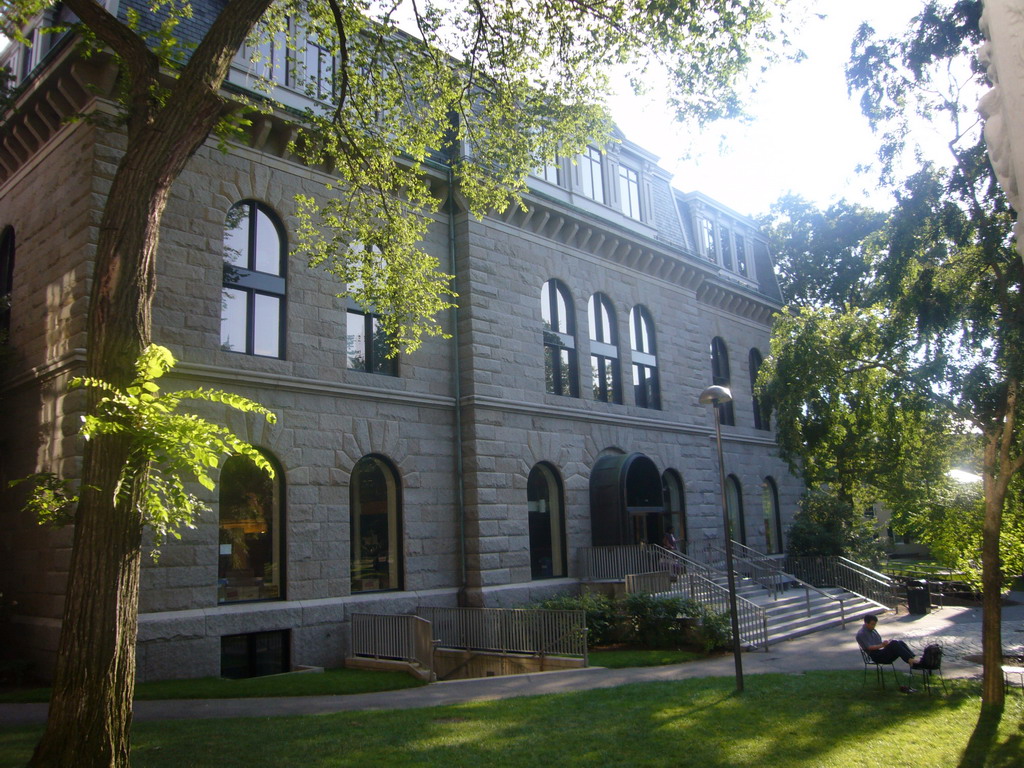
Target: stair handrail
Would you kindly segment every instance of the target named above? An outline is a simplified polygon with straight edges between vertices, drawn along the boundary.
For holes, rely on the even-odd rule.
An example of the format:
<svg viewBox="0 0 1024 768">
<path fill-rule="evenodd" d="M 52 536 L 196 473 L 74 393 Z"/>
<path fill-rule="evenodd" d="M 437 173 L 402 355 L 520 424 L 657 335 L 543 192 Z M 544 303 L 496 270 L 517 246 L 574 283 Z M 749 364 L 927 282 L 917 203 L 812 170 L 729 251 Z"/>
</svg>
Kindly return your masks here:
<svg viewBox="0 0 1024 768">
<path fill-rule="evenodd" d="M 812 578 L 808 571 L 817 572 L 819 582 L 825 582 L 863 596 L 889 608 L 894 608 L 898 602 L 894 589 L 894 582 L 890 577 L 841 556 L 823 556 L 791 557 L 787 560 L 787 571 L 801 570 L 802 575 Z M 805 565 L 810 562 L 810 566 Z"/>
<path fill-rule="evenodd" d="M 842 556 L 837 556 L 837 561 L 841 564 L 858 571 L 871 578 L 878 581 L 889 584 L 893 584 L 894 580 L 888 575 L 875 570 Z"/>
<path fill-rule="evenodd" d="M 777 599 L 778 594 L 783 590 L 783 580 L 784 572 L 776 567 L 767 566 L 761 560 L 748 557 L 742 554 L 738 555 L 734 551 L 733 558 L 734 571 L 741 576 L 749 578 L 763 588 L 771 593 L 773 599 Z M 705 551 L 713 550 L 724 554 L 725 550 L 716 544 L 709 543 L 705 545 Z M 752 573 L 743 573 L 736 567 L 737 563 L 748 566 Z M 762 557 L 767 557 L 755 550 L 751 550 Z M 738 542 L 732 542 L 735 546 Z"/>
</svg>

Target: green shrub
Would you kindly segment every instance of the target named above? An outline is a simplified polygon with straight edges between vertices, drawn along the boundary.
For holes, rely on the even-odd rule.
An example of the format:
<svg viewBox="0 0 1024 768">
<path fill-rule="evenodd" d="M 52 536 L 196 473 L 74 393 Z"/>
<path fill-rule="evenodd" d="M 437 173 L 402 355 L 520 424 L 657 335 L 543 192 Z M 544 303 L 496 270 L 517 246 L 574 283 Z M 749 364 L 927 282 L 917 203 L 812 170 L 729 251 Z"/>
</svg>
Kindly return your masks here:
<svg viewBox="0 0 1024 768">
<path fill-rule="evenodd" d="M 588 632 L 588 643 L 590 647 L 609 644 L 614 641 L 613 632 L 617 622 L 616 610 L 613 601 L 609 598 L 603 595 L 591 593 L 585 593 L 580 595 L 566 595 L 547 599 L 536 604 L 537 608 L 553 610 L 583 610 L 586 615 L 586 624 Z"/>
</svg>

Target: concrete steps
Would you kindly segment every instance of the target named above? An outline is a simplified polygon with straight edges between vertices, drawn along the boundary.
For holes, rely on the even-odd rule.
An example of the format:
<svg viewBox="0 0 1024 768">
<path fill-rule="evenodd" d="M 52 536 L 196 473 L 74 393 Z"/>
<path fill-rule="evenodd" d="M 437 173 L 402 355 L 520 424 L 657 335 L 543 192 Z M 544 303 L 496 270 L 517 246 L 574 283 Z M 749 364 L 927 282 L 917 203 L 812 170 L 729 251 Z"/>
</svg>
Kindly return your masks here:
<svg viewBox="0 0 1024 768">
<path fill-rule="evenodd" d="M 766 612 L 768 639 L 768 645 L 845 624 L 854 624 L 865 615 L 885 613 L 888 609 L 884 606 L 860 595 L 840 588 L 829 588 L 818 591 L 808 590 L 793 581 L 774 598 L 770 591 L 744 577 L 736 577 L 737 595 L 761 607 Z M 727 578 L 723 576 L 714 581 L 727 589 Z"/>
</svg>

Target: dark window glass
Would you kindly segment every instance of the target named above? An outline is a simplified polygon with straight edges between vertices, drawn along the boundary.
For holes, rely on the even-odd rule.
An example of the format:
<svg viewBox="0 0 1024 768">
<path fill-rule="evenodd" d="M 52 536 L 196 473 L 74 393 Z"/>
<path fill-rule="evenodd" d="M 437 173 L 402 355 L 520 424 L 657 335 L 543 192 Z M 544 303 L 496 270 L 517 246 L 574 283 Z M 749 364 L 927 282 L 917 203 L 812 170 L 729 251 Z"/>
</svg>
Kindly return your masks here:
<svg viewBox="0 0 1024 768">
<path fill-rule="evenodd" d="M 289 630 L 282 630 L 226 636 L 221 637 L 221 678 L 238 679 L 283 673 L 291 671 L 289 660 Z"/>
<path fill-rule="evenodd" d="M 347 313 L 347 365 L 348 369 L 393 376 L 398 376 L 398 357 L 387 357 L 390 349 L 387 337 L 377 315 L 350 309 Z"/>
<path fill-rule="evenodd" d="M 402 589 L 402 546 L 400 490 L 397 474 L 389 463 L 378 457 L 368 456 L 359 460 L 354 467 L 350 482 L 351 592 L 360 592 Z"/>
<path fill-rule="evenodd" d="M 554 469 L 545 464 L 537 464 L 531 471 L 528 478 L 527 499 L 531 568 L 531 577 L 537 579 L 563 577 L 567 575 L 564 536 L 564 518 L 561 481 Z"/>
<path fill-rule="evenodd" d="M 655 337 L 653 323 L 647 310 L 641 306 L 634 306 L 630 316 L 630 335 L 633 366 L 634 403 L 641 408 L 660 409 L 660 389 L 658 376 Z"/>
<path fill-rule="evenodd" d="M 687 550 L 687 531 L 684 486 L 681 478 L 675 470 L 667 470 L 662 476 L 664 506 L 668 521 L 668 525 L 677 541 L 677 550 L 685 554 Z"/>
<path fill-rule="evenodd" d="M 721 228 L 721 250 L 722 266 L 729 270 L 733 270 L 732 243 L 732 238 L 729 229 Z"/>
<path fill-rule="evenodd" d="M 711 344 L 712 384 L 726 387 L 730 387 L 730 368 L 726 345 L 720 337 L 714 337 Z M 717 406 L 721 425 L 735 425 L 733 401 L 722 403 Z"/>
<path fill-rule="evenodd" d="M 781 520 L 777 487 L 772 477 L 766 477 L 762 489 L 762 503 L 764 519 L 766 553 L 771 554 L 777 554 L 782 552 L 782 543 Z"/>
<path fill-rule="evenodd" d="M 222 349 L 258 356 L 283 357 L 284 321 L 286 285 L 284 274 L 286 247 L 283 229 L 273 212 L 252 200 L 240 202 L 230 209 L 225 223 L 221 339 Z"/>
<path fill-rule="evenodd" d="M 11 323 L 11 301 L 13 289 L 13 281 L 15 257 L 15 235 L 13 227 L 6 227 L 0 235 L 0 342 L 6 341 L 10 331 Z"/>
<path fill-rule="evenodd" d="M 575 336 L 575 328 L 573 304 L 567 288 L 558 280 L 550 280 L 543 285 L 541 293 L 541 306 L 544 325 L 543 335 L 544 341 L 545 379 L 547 392 L 554 394 L 574 397 L 578 396 L 578 381 Z"/>
<path fill-rule="evenodd" d="M 734 475 L 729 475 L 726 480 L 726 500 L 732 538 L 742 544 L 747 545 L 746 534 L 740 482 Z"/>
<path fill-rule="evenodd" d="M 615 403 L 622 403 L 616 328 L 614 314 L 610 300 L 604 294 L 594 294 L 590 300 L 588 310 L 591 354 L 592 386 L 594 400 Z"/>
<path fill-rule="evenodd" d="M 280 469 L 275 467 L 276 477 L 272 478 L 247 457 L 234 455 L 226 460 L 221 473 L 219 495 L 219 544 L 218 603 L 264 600 L 283 599 L 282 578 L 283 527 L 282 502 L 283 477 Z"/>
<path fill-rule="evenodd" d="M 770 416 L 766 411 L 756 394 L 752 396 L 752 403 L 754 422 L 755 428 L 761 430 L 770 430 Z M 755 347 L 749 351 L 748 361 L 752 393 L 756 392 L 756 385 L 758 373 L 763 361 L 761 354 Z"/>
</svg>

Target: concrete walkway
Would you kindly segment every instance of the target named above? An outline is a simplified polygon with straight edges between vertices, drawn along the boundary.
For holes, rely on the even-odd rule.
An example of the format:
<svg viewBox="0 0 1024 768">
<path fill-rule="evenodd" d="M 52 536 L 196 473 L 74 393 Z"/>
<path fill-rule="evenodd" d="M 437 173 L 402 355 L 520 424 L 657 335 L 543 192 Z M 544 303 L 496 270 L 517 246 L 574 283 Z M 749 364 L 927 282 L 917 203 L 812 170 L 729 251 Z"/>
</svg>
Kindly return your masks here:
<svg viewBox="0 0 1024 768">
<path fill-rule="evenodd" d="M 735 675 L 733 655 L 728 654 L 699 661 L 669 666 L 625 669 L 588 668 L 584 669 L 440 682 L 418 688 L 347 696 L 325 696 L 204 700 L 136 701 L 134 711 L 135 721 L 240 717 L 269 717 L 331 713 L 344 711 L 416 708 L 611 687 L 632 683 Z M 943 674 L 947 677 L 980 677 L 981 666 L 963 658 L 981 652 L 981 608 L 946 607 L 921 617 L 906 614 L 881 616 L 878 628 L 882 637 L 904 639 L 918 653 L 930 642 L 940 642 L 944 648 Z M 744 674 L 780 673 L 795 674 L 810 670 L 862 670 L 854 635 L 861 622 L 853 621 L 844 628 L 831 629 L 771 646 L 768 652 L 747 652 L 742 655 Z M 1005 653 L 1024 653 L 1024 592 L 1010 593 L 1011 604 L 1003 607 L 1002 639 Z M 0 725 L 22 725 L 45 722 L 47 704 L 0 704 Z M 897 661 L 898 672 L 905 668 Z"/>
</svg>

